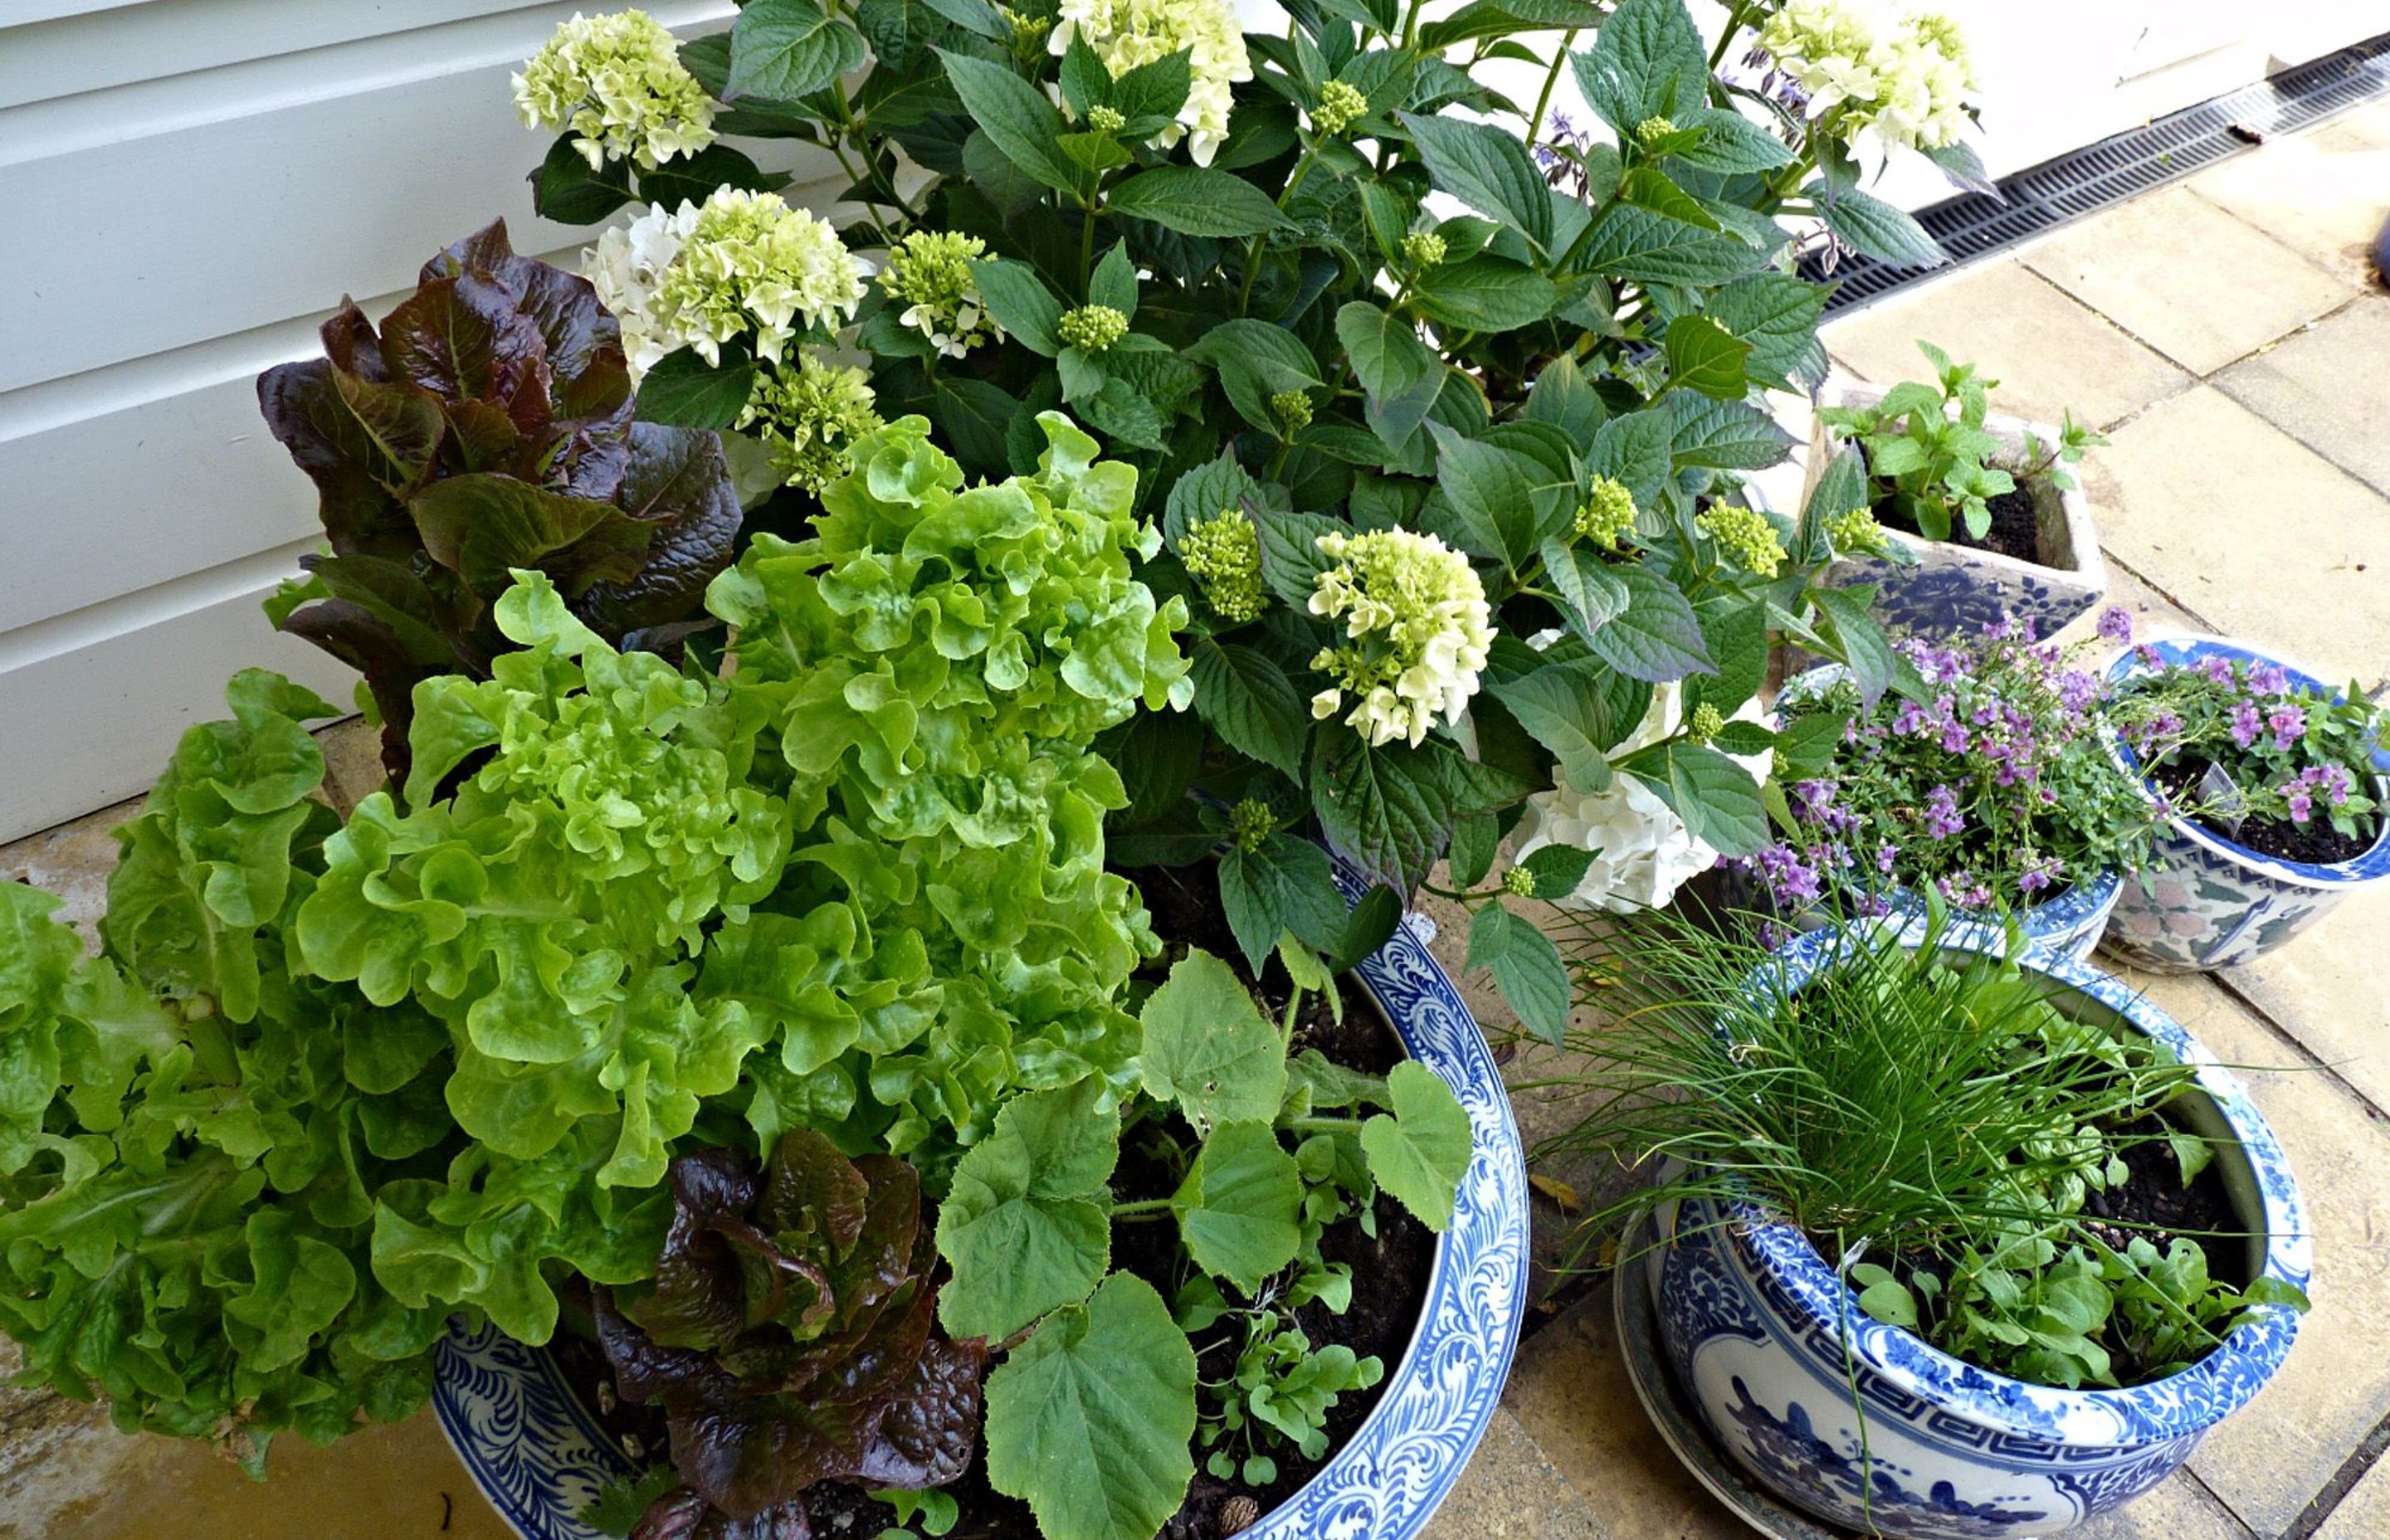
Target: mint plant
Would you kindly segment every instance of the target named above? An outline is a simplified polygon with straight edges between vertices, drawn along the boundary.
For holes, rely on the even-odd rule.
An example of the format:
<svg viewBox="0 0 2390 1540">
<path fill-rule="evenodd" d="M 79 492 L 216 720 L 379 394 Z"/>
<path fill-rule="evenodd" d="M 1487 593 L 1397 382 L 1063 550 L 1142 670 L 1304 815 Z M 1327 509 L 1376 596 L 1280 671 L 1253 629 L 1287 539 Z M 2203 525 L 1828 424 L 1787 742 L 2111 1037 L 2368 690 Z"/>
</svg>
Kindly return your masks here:
<svg viewBox="0 0 2390 1540">
<path fill-rule="evenodd" d="M 1931 540 L 1947 541 L 1962 526 L 1972 540 L 1981 541 L 1992 527 L 1989 500 L 2038 481 L 2063 491 L 2076 484 L 2067 468 L 2107 441 L 2067 413 L 2056 443 L 2034 441 L 2028 458 L 2004 466 L 1993 460 L 2007 452 L 2004 441 L 1985 428 L 1995 381 L 1983 379 L 1974 364 L 1955 364 L 1944 351 L 1921 340 L 1917 345 L 1935 368 L 1934 382 L 1904 381 L 1871 405 L 1825 408 L 1818 416 L 1857 443 L 1864 454 L 1872 509 L 1893 515 Z"/>
</svg>

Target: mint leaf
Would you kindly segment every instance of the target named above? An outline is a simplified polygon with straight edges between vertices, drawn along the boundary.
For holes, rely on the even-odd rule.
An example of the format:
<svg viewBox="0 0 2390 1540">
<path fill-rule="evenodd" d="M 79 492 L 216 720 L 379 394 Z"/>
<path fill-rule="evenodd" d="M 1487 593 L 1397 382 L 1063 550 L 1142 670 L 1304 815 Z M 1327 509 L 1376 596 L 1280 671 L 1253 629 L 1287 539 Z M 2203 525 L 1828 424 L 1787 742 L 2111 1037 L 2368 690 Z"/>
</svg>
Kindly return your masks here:
<svg viewBox="0 0 2390 1540">
<path fill-rule="evenodd" d="M 1194 1469 L 1190 1450 L 1196 1424 L 1195 1354 L 1159 1293 L 1140 1277 L 1123 1273 L 1108 1278 L 1086 1304 L 1059 1311 L 989 1376 L 985 1386 L 988 1476 L 996 1490 L 1028 1501 L 1047 1540 L 1121 1540 L 1155 1534 L 1179 1508 Z"/>
<path fill-rule="evenodd" d="M 1469 1116 L 1446 1084 L 1431 1071 L 1412 1059 L 1395 1065 L 1386 1080 L 1392 1111 L 1372 1116 L 1363 1125 L 1360 1136 L 1373 1179 L 1431 1229 L 1440 1233 L 1449 1226 L 1459 1183 L 1469 1166 L 1473 1142 Z"/>
</svg>

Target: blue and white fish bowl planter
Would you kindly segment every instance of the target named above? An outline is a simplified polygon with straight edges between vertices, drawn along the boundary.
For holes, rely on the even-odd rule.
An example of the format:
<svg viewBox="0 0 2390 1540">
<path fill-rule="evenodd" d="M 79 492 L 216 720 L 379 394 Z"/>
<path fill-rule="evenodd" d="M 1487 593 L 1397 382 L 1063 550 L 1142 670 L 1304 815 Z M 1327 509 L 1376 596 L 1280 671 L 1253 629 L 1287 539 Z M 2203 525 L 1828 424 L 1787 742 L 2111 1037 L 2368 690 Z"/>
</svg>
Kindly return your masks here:
<svg viewBox="0 0 2390 1540">
<path fill-rule="evenodd" d="M 1906 1540 L 1996 1540 L 2058 1533 L 2126 1504 L 2181 1466 L 2207 1431 L 2253 1398 L 2285 1358 L 2298 1318 L 2283 1307 L 2264 1307 L 2193 1367 L 2162 1380 L 2123 1390 L 2070 1392 L 2011 1380 L 1945 1354 L 1910 1332 L 1872 1320 L 1802 1233 L 1745 1202 L 1679 1204 L 1669 1225 L 1654 1282 L 1662 1346 L 1720 1448 L 1778 1496 L 1836 1524 Z M 2024 966 L 2171 1050 L 2198 1075 L 2185 1120 L 2208 1137 L 2231 1141 L 2217 1158 L 2236 1207 L 2265 1238 L 2251 1242 L 2253 1269 L 2305 1290 L 2311 1270 L 2308 1227 L 2281 1149 L 2235 1081 L 2177 1024 L 2119 982 L 2069 957 L 2027 954 Z M 1840 934 L 1818 931 L 1790 943 L 1773 962 L 1795 986 L 1831 958 Z M 1959 926 L 1946 934 L 1946 949 L 1999 955 L 2004 940 L 1989 927 Z M 1851 1387 L 1855 1378 L 1866 1406 L 1864 1447 Z"/>
<path fill-rule="evenodd" d="M 2112 916 L 2128 884 L 2119 873 L 2104 870 L 2086 881 L 2068 885 L 2017 911 L 2013 918 L 2030 944 L 2077 961 L 2088 961 L 2107 930 Z M 1912 943 L 1921 939 L 1929 923 L 1925 902 L 1904 889 L 1886 894 L 1893 915 L 1903 921 L 1904 940 Z"/>
<path fill-rule="evenodd" d="M 2109 939 L 2113 946 L 2139 966 L 2163 972 L 2211 970 L 2249 962 L 2280 945 L 2323 917 L 2354 890 L 2390 879 L 2390 820 L 2371 847 L 2349 862 L 2327 865 L 2298 862 L 2249 850 L 2188 818 L 2170 815 L 2153 845 L 2152 863 L 2139 880 L 2128 883 L 2116 907 Z M 2273 657 L 2220 637 L 2187 635 L 2148 642 L 2165 665 L 2195 664 L 2209 657 L 2281 665 L 2294 685 L 2339 696 L 2332 684 Z M 2107 667 L 2111 687 L 2151 671 L 2136 648 L 2127 648 Z M 2138 781 L 2143 773 L 2134 751 L 2112 735 L 2110 751 Z M 2376 799 L 2390 807 L 2390 779 L 2376 776 Z M 2390 754 L 2375 754 L 2376 769 L 2390 770 Z"/>
<path fill-rule="evenodd" d="M 1242 1534 L 1254 1540 L 1412 1540 L 1452 1489 L 1496 1413 L 1524 1315 L 1528 1277 L 1529 1211 L 1523 1147 L 1508 1096 L 1491 1051 L 1453 982 L 1428 950 L 1424 931 L 1407 924 L 1354 972 L 1413 1058 L 1446 1079 L 1471 1120 L 1475 1149 L 1448 1228 L 1439 1240 L 1418 1328 L 1368 1418 L 1308 1484 Z M 635 1470 L 632 1463 L 595 1423 L 547 1354 L 486 1328 L 471 1331 L 459 1325 L 437 1349 L 432 1404 L 443 1431 L 482 1493 L 522 1540 L 606 1540 L 579 1516 L 605 1486 Z M 1339 879 L 1349 901 L 1368 891 L 1368 881 L 1340 863 Z"/>
<path fill-rule="evenodd" d="M 2045 638 L 2092 608 L 2106 592 L 2107 575 L 2088 502 L 2079 488 L 2062 489 L 2043 481 L 2029 484 L 2043 561 L 2025 560 L 2000 552 L 1896 533 L 1915 559 L 1903 564 L 1874 558 L 1846 558 L 1834 563 L 1825 580 L 1837 587 L 1867 584 L 1877 589 L 1871 610 L 1889 629 L 1937 641 L 1977 635 L 2007 615 L 2030 620 Z M 2006 446 L 1994 463 L 2016 464 L 2039 456 L 2061 436 L 2058 428 L 1993 414 L 1985 424 Z M 1820 393 L 1819 406 L 1873 406 L 1887 393 L 1875 386 L 1833 381 Z M 1811 484 L 1842 446 L 1841 431 L 1815 417 L 1807 465 Z"/>
</svg>

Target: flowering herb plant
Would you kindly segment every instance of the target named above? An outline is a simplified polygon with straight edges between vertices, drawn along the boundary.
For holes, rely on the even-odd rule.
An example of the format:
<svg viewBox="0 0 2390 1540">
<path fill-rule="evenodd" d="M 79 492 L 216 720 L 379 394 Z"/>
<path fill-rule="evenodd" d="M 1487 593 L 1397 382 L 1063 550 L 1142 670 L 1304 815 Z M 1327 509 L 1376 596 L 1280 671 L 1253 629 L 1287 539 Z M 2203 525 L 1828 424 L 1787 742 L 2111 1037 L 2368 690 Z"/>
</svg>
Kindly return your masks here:
<svg viewBox="0 0 2390 1540">
<path fill-rule="evenodd" d="M 1938 346 L 1921 340 L 1917 345 L 1937 371 L 1934 382 L 1904 381 L 1872 404 L 1826 408 L 1819 416 L 1857 443 L 1864 453 L 1873 508 L 1934 541 L 1947 541 L 1962 527 L 1971 540 L 1981 542 L 1992 528 L 1991 500 L 2039 481 L 2063 491 L 2075 485 L 2069 467 L 2107 440 L 2067 414 L 2056 442 L 2031 441 L 2032 452 L 2003 466 L 1993 458 L 2010 453 L 2001 436 L 1985 430 L 1990 392 L 1998 382 L 1982 378 L 1973 364 L 1956 364 Z"/>
<path fill-rule="evenodd" d="M 1884 699 L 1870 708 L 1846 676 L 1788 689 L 1778 704 L 1790 730 L 1820 732 L 1831 750 L 1819 774 L 1792 781 L 1778 811 L 1788 836 L 1749 860 L 1748 866 L 1780 910 L 1794 913 L 1834 896 L 1850 908 L 1883 912 L 1891 889 L 1933 893 L 1958 909 L 2010 910 L 2104 873 L 2139 868 L 2154 828 L 2146 799 L 2106 752 L 2099 676 L 2075 666 L 2057 645 L 2035 642 L 2028 623 L 2004 620 L 1976 637 L 1937 647 L 1914 638 L 1899 643 L 1928 687 L 1921 700 Z"/>
<path fill-rule="evenodd" d="M 1350 928 L 1312 830 L 1404 900 L 1456 841 L 1480 875 L 1527 797 L 1568 776 L 1585 796 L 1625 782 L 1706 850 L 1748 853 L 1767 838 L 1757 784 L 1696 726 L 1728 720 L 1757 692 L 1772 632 L 1852 661 L 1870 695 L 1906 679 L 1861 606 L 1811 588 L 1836 550 L 1820 511 L 1795 520 L 1743 507 L 1737 483 L 1787 453 L 1764 393 L 1822 377 L 1821 289 L 1787 272 L 1795 233 L 1776 218 L 1818 215 L 1857 245 L 1903 261 L 1939 257 L 1914 224 L 1818 160 L 1858 111 L 1804 125 L 1714 68 L 1765 19 L 1746 6 L 1713 47 L 1679 0 L 1473 7 L 1438 20 L 1395 0 L 1296 8 L 1287 35 L 1242 34 L 1226 0 L 1067 0 L 1056 9 L 751 0 L 727 32 L 653 52 L 642 77 L 683 70 L 712 97 L 715 130 L 836 161 L 843 242 L 720 250 L 705 227 L 774 181 L 725 144 L 703 150 L 738 173 L 705 189 L 640 172 L 647 211 L 592 248 L 592 281 L 623 315 L 645 415 L 759 436 L 793 516 L 874 417 L 918 412 L 967 473 L 996 478 L 1027 468 L 1042 412 L 1064 410 L 1139 474 L 1135 508 L 1163 531 L 1140 574 L 1179 602 L 1194 712 L 1148 708 L 1105 743 L 1130 775 L 1114 841 L 1138 864 L 1201 861 L 1233 839 L 1223 898 L 1251 967 L 1288 933 L 1323 956 L 1365 953 L 1400 905 L 1371 904 Z M 538 182 L 543 210 L 594 220 L 633 195 L 603 144 L 590 171 L 554 86 L 525 109 L 564 135 Z M 1536 1030 L 1555 1034 L 1552 945 L 1526 925 L 1501 929 L 1484 955 L 1544 985 L 1515 1005 Z M 1525 53 L 1544 70 L 1542 98 L 1524 109 L 1481 82 L 1480 64 Z M 1558 133 L 1545 109 L 1570 75 L 1606 128 Z M 1665 686 L 1682 706 L 1671 728 L 1617 754 Z M 1765 765 L 1767 729 L 1744 723 L 1727 745 Z M 1566 639 L 1538 653 L 1521 639 L 1554 629 Z"/>
<path fill-rule="evenodd" d="M 2345 860 L 2371 845 L 2381 826 L 2374 755 L 2382 745 L 2385 716 L 2355 685 L 2337 694 L 2293 685 L 2282 667 L 2262 661 L 2209 656 L 2195 663 L 2173 663 L 2145 646 L 2139 658 L 2146 670 L 2121 683 L 2113 713 L 2119 732 L 2135 751 L 2164 809 L 2197 818 L 2242 841 L 2259 838 L 2266 825 L 2287 826 L 2306 859 Z M 2101 617 L 2101 635 L 2119 643 L 2131 640 L 2130 618 L 2113 607 Z"/>
</svg>

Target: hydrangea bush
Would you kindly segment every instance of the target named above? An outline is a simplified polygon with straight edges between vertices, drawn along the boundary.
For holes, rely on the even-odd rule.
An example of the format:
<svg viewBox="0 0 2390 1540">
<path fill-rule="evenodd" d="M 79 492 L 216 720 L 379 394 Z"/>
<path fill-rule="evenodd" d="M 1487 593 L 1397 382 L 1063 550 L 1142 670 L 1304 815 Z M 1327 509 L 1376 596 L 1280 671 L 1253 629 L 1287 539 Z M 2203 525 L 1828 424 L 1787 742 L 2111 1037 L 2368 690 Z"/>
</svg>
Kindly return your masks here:
<svg viewBox="0 0 2390 1540">
<path fill-rule="evenodd" d="M 1921 699 L 1865 702 L 1849 678 L 1797 683 L 1779 704 L 1789 732 L 1820 738 L 1832 746 L 1822 772 L 1790 783 L 1785 810 L 1792 833 L 1745 863 L 1779 908 L 1791 913 L 1825 902 L 1881 914 L 1894 890 L 1934 894 L 1955 908 L 2011 912 L 2107 872 L 2138 870 L 2147 856 L 2153 826 L 2146 800 L 2105 750 L 2101 683 L 2054 644 L 2036 642 L 2029 622 L 2003 620 L 1977 637 L 1937 646 L 1913 639 L 1899 643 L 1928 687 Z"/>
<path fill-rule="evenodd" d="M 646 362 L 640 410 L 662 420 L 758 433 L 795 521 L 872 418 L 917 413 L 968 474 L 995 478 L 1028 470 L 1059 408 L 1138 474 L 1130 512 L 1162 532 L 1138 571 L 1180 605 L 1193 711 L 1148 707 L 1105 740 L 1130 777 L 1110 818 L 1116 853 L 1141 864 L 1201 861 L 1231 840 L 1222 899 L 1254 968 L 1285 935 L 1330 958 L 1364 953 L 1446 852 L 1472 905 L 1495 905 L 1489 872 L 1532 795 L 1622 799 L 1649 851 L 1751 853 L 1768 841 L 1758 779 L 1777 744 L 1751 719 L 1713 738 L 1758 691 L 1774 635 L 1851 660 L 1870 695 L 1914 684 L 1857 602 L 1813 587 L 1860 506 L 1827 500 L 1793 518 L 1751 508 L 1739 484 L 1788 453 L 1765 395 L 1821 379 L 1821 289 L 1792 273 L 1796 234 L 1823 219 L 1843 239 L 1896 261 L 1940 258 L 1911 221 L 1863 193 L 1844 150 L 1857 109 L 1806 121 L 1714 65 L 1761 40 L 1769 7 L 1741 6 L 1712 40 L 1677 0 L 1470 6 L 1436 20 L 1392 0 L 1295 9 L 1288 35 L 1240 34 L 1227 0 L 1071 0 L 1057 9 L 752 0 L 727 33 L 685 42 L 678 58 L 716 101 L 715 126 L 748 146 L 815 146 L 843 168 L 840 232 L 865 285 L 822 243 L 787 250 L 777 314 L 747 302 L 692 256 L 697 225 L 722 200 L 751 209 L 775 179 L 727 142 L 709 148 L 718 189 L 614 160 L 581 178 L 541 174 L 543 210 L 594 220 L 636 194 L 652 207 L 592 248 L 590 270 Z M 1556 1034 L 1566 984 L 1557 953 L 1533 926 L 1490 921 L 1484 947 L 1531 1026 Z M 1349 930 L 1315 832 L 1389 889 Z M 1526 56 L 1543 69 L 1540 99 L 1523 106 L 1484 85 L 1478 64 Z M 1621 892 L 1672 891 L 1578 850 L 1565 891 L 1620 873 Z M 1546 109 L 1570 75 L 1604 126 L 1561 130 Z M 1638 738 L 1659 691 L 1674 702 L 1664 732 Z M 790 317 L 788 294 L 836 300 Z"/>
</svg>

